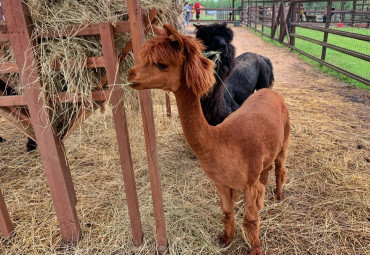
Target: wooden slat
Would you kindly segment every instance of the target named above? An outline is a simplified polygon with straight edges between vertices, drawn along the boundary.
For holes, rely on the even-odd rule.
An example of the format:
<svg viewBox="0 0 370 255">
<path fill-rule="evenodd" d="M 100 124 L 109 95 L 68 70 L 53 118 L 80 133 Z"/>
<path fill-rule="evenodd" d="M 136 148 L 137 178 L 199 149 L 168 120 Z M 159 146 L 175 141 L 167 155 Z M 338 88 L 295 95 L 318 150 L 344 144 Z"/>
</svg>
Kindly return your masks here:
<svg viewBox="0 0 370 255">
<path fill-rule="evenodd" d="M 54 102 L 62 103 L 82 102 L 82 97 L 76 97 L 76 95 L 65 92 L 62 92 L 52 97 Z M 109 100 L 111 95 L 111 91 L 109 90 L 101 90 L 97 91 L 93 91 L 92 94 L 92 99 L 95 101 L 104 101 Z"/>
<path fill-rule="evenodd" d="M 0 231 L 3 237 L 5 238 L 9 236 L 13 230 L 14 228 L 10 218 L 9 215 L 1 190 L 0 191 Z"/>
<path fill-rule="evenodd" d="M 156 15 L 158 14 L 158 10 L 156 8 L 152 8 L 149 12 L 148 16 L 144 18 L 144 23 L 146 28 L 146 32 L 150 29 L 149 26 L 150 23 L 155 23 L 156 21 Z M 129 40 L 126 44 L 125 46 L 120 53 L 119 58 L 119 63 L 122 63 L 123 61 L 132 49 L 132 40 Z M 95 88 L 97 90 L 101 89 L 108 83 L 106 73 L 102 78 L 99 84 L 96 85 Z"/>
<path fill-rule="evenodd" d="M 104 67 L 103 57 L 90 57 L 83 61 L 78 65 L 82 68 L 95 68 Z M 51 68 L 56 71 L 63 69 L 62 68 L 62 66 L 67 67 L 69 64 L 69 66 L 77 64 L 72 60 L 69 60 L 69 63 L 66 63 L 66 61 L 60 61 L 56 62 L 54 66 Z"/>
<path fill-rule="evenodd" d="M 24 96 L 18 95 L 14 95 L 16 96 L 0 96 L 0 107 L 7 106 L 17 106 L 26 105 L 27 103 L 26 98 L 25 100 Z"/>
<path fill-rule="evenodd" d="M 51 125 L 49 113 L 45 107 L 45 103 L 41 94 L 41 86 L 37 68 L 32 49 L 36 43 L 30 39 L 32 34 L 32 25 L 27 6 L 20 0 L 10 0 L 8 1 L 2 1 L 2 7 L 7 25 L 14 54 L 18 66 L 25 67 L 20 77 L 24 87 L 24 96 L 26 100 L 32 121 L 45 171 L 52 197 L 62 236 L 63 242 L 76 242 L 81 236 L 81 231 L 75 206 L 77 201 L 74 190 L 71 176 L 65 154 L 65 150 L 63 145 L 56 135 L 55 128 Z"/>
<path fill-rule="evenodd" d="M 27 102 L 25 97 L 21 95 L 9 95 L 7 96 L 0 96 L 0 107 L 9 106 L 18 106 L 27 105 Z M 82 97 L 75 98 L 77 97 L 66 92 L 62 92 L 52 97 L 54 101 L 59 103 L 78 102 L 82 102 Z M 102 90 L 100 91 L 93 91 L 92 94 L 92 99 L 95 101 L 99 102 L 109 100 L 111 94 L 111 90 Z"/>
<path fill-rule="evenodd" d="M 162 193 L 161 189 L 160 174 L 157 150 L 157 145 L 155 135 L 155 131 L 152 100 L 150 90 L 141 90 L 139 93 L 142 116 L 148 161 L 148 165 L 151 185 L 153 203 L 157 234 L 158 252 L 163 253 L 167 248 L 167 241 L 165 221 L 164 215 Z M 131 35 L 132 35 L 133 49 L 135 56 L 135 63 L 138 64 L 139 60 L 138 56 L 141 46 L 144 42 L 144 25 L 142 22 L 142 10 L 139 0 L 127 0 L 127 5 L 129 16 Z"/>
<path fill-rule="evenodd" d="M 19 68 L 17 64 L 15 63 L 9 62 L 5 62 L 7 63 L 1 63 L 0 66 L 0 74 L 11 73 L 17 73 L 19 72 Z"/>
<path fill-rule="evenodd" d="M 0 107 L 0 116 L 7 120 L 16 128 L 27 136 L 34 140 L 35 141 L 36 140 L 34 131 L 32 127 L 33 126 L 30 126 L 28 122 L 21 119 L 19 117 L 16 113 L 8 108 L 2 107 Z"/>
<path fill-rule="evenodd" d="M 167 117 L 171 117 L 172 113 L 171 115 L 171 105 L 170 96 L 168 92 L 165 92 L 166 106 Z"/>
<path fill-rule="evenodd" d="M 59 30 L 48 29 L 43 33 L 38 36 L 38 38 L 55 38 L 59 37 L 76 36 L 95 35 L 99 35 L 99 24 L 91 24 L 89 25 L 77 25 L 66 27 L 62 32 Z M 130 32 L 129 27 L 129 22 L 127 21 L 120 21 L 116 23 L 115 24 L 114 31 L 115 33 L 119 33 Z"/>
<path fill-rule="evenodd" d="M 69 124 L 69 128 L 65 133 L 63 136 L 62 140 L 63 142 L 76 130 L 80 127 L 85 120 L 91 116 L 92 112 L 86 107 L 81 107 L 73 118 Z M 96 110 L 96 106 L 95 107 L 94 105 L 93 110 Z"/>
<path fill-rule="evenodd" d="M 25 115 L 25 109 L 21 109 L 21 110 L 12 106 L 10 106 L 6 107 L 16 115 L 18 119 L 30 126 L 32 126 L 32 123 L 28 116 L 26 115 L 27 113 Z"/>
<path fill-rule="evenodd" d="M 8 34 L 1 34 L 0 32 L 0 41 L 3 42 L 11 40 L 10 39 Z"/>
<path fill-rule="evenodd" d="M 290 23 L 293 25 L 299 27 L 306 28 L 318 31 L 327 32 L 331 34 L 334 34 L 352 38 L 355 39 L 366 41 L 370 41 L 370 36 L 366 35 L 358 34 L 350 32 L 340 30 L 332 29 L 328 29 L 321 27 L 303 24 L 301 23 Z"/>
<path fill-rule="evenodd" d="M 310 38 L 296 34 L 291 34 L 291 37 L 294 37 L 311 42 L 326 47 L 345 54 L 362 59 L 366 61 L 370 62 L 370 56 L 362 53 L 357 52 L 344 48 L 334 45 L 323 42 Z"/>
<path fill-rule="evenodd" d="M 297 48 L 283 42 L 282 44 L 289 47 L 303 55 L 315 61 L 332 69 L 350 77 L 365 84 L 365 85 L 370 86 L 370 80 L 355 74 L 348 72 L 348 71 L 338 67 L 326 62 L 307 53 Z"/>
<path fill-rule="evenodd" d="M 102 23 L 100 26 L 101 41 L 103 47 L 104 61 L 106 68 L 106 72 L 110 90 L 113 92 L 110 100 L 112 107 L 113 118 L 115 123 L 116 134 L 118 142 L 118 147 L 122 170 L 130 220 L 134 244 L 136 246 L 141 246 L 143 239 L 143 234 L 140 216 L 139 206 L 137 194 L 130 146 L 129 139 L 128 130 L 123 101 L 122 102 L 123 94 L 123 88 L 114 86 L 116 84 L 121 84 L 120 80 L 118 59 L 115 50 L 113 30 L 109 23 Z"/>
</svg>

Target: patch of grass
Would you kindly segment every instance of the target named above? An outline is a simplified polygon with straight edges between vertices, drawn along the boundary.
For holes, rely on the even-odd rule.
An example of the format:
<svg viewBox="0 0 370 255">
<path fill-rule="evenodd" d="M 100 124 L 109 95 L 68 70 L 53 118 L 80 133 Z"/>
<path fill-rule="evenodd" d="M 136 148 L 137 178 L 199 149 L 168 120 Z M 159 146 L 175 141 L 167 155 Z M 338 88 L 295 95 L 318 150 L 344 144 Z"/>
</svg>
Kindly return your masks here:
<svg viewBox="0 0 370 255">
<path fill-rule="evenodd" d="M 331 49 L 327 49 L 325 61 L 329 63 L 370 80 L 370 64 L 368 61 L 357 58 Z M 328 43 L 337 46 L 364 54 L 370 55 L 370 45 L 368 42 L 355 39 L 332 34 L 329 34 L 328 39 Z M 323 66 L 316 62 L 298 53 L 296 53 L 302 56 L 305 61 L 316 66 L 317 68 L 357 87 L 365 89 L 370 89 L 370 87 L 360 82 L 327 67 Z M 300 39 L 296 38 L 295 42 L 295 46 L 299 49 L 317 58 L 321 58 L 322 50 L 322 46 Z M 296 34 L 300 35 L 320 41 L 323 41 L 324 32 L 311 30 L 309 29 L 296 27 Z M 342 28 L 341 30 L 370 36 L 370 30 L 359 28 Z M 275 46 L 281 46 L 281 44 L 263 35 L 264 40 L 272 42 Z M 270 35 L 271 29 L 267 27 L 264 27 L 264 32 Z M 252 31 L 256 33 L 260 35 L 260 33 Z"/>
</svg>

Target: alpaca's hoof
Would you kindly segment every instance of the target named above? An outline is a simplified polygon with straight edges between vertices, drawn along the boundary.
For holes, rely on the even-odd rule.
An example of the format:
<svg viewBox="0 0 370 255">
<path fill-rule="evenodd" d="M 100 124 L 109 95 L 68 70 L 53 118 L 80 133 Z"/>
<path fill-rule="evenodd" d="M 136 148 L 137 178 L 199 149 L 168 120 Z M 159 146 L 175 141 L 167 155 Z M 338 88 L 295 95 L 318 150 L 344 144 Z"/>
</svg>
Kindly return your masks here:
<svg viewBox="0 0 370 255">
<path fill-rule="evenodd" d="M 261 246 L 256 246 L 258 247 L 252 247 L 250 252 L 249 255 L 263 255 L 263 254 Z"/>
<path fill-rule="evenodd" d="M 30 152 L 36 149 L 37 147 L 36 141 L 35 143 L 33 140 L 29 140 L 26 144 L 26 148 L 27 152 Z"/>
<path fill-rule="evenodd" d="M 225 233 L 223 234 L 222 235 L 218 237 L 218 241 L 220 245 L 221 248 L 225 248 L 225 247 L 229 246 L 232 240 L 232 237 L 230 237 Z"/>
<path fill-rule="evenodd" d="M 6 139 L 3 139 L 1 136 L 0 138 L 0 143 L 6 142 Z"/>
<path fill-rule="evenodd" d="M 275 200 L 277 201 L 281 201 L 283 198 L 283 196 L 281 192 L 279 193 L 275 193 Z"/>
</svg>

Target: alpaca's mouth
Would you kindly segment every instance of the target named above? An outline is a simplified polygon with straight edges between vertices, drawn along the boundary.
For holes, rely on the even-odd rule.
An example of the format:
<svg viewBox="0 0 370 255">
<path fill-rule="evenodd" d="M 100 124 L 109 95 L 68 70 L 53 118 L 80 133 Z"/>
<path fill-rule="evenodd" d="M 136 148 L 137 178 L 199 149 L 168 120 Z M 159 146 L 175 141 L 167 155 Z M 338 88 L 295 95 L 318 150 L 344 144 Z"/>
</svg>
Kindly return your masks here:
<svg viewBox="0 0 370 255">
<path fill-rule="evenodd" d="M 137 82 L 131 82 L 130 85 L 130 87 L 133 87 L 139 85 L 139 83 Z"/>
</svg>

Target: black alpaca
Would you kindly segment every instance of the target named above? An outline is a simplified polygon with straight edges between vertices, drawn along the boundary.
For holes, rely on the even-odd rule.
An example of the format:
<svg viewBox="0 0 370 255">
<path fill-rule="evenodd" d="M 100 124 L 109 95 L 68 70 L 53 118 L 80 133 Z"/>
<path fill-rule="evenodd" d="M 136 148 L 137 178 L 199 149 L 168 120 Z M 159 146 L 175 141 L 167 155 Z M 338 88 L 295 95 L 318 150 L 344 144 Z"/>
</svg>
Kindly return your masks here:
<svg viewBox="0 0 370 255">
<path fill-rule="evenodd" d="M 0 79 L 0 96 L 3 95 L 16 95 L 16 92 L 11 87 L 7 86 L 5 82 Z M 35 141 L 28 137 L 27 143 L 26 144 L 27 152 L 28 152 L 32 151 L 36 149 L 37 145 Z M 7 141 L 0 136 L 0 143 L 5 142 Z"/>
<path fill-rule="evenodd" d="M 202 41 L 206 48 L 206 52 L 220 52 L 220 61 L 217 61 L 215 69 L 216 83 L 212 91 L 201 99 L 201 103 L 204 115 L 210 125 L 216 125 L 222 122 L 227 116 L 233 112 L 256 90 L 263 88 L 271 88 L 274 80 L 271 61 L 266 57 L 253 53 L 244 53 L 235 59 L 235 49 L 231 42 L 233 38 L 233 33 L 231 29 L 227 27 L 227 23 L 217 24 L 207 25 L 193 25 L 197 28 L 196 37 Z M 213 59 L 212 55 L 208 58 Z"/>
</svg>

